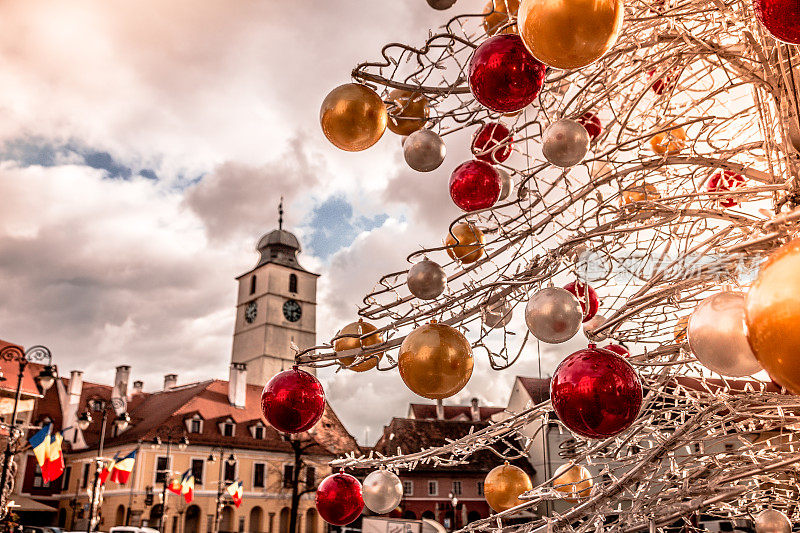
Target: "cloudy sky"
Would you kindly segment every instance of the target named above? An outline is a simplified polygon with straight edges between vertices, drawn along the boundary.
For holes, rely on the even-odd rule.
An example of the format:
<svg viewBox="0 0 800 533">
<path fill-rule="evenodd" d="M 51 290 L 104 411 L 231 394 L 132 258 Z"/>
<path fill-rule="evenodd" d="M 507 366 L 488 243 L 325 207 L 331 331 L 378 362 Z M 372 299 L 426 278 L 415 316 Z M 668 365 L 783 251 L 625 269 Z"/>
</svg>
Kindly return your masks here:
<svg viewBox="0 0 800 533">
<path fill-rule="evenodd" d="M 421 44 L 429 31 L 454 13 L 435 12 L 422 0 L 397 2 L 223 1 L 31 1 L 0 3 L 0 151 L 0 338 L 27 345 L 41 343 L 51 348 L 62 373 L 83 368 L 88 379 L 111 382 L 115 365 L 131 364 L 134 379 L 144 379 L 146 389 L 158 389 L 165 373 L 177 372 L 181 383 L 212 377 L 227 378 L 235 304 L 235 277 L 254 266 L 256 238 L 276 226 L 278 197 L 286 197 L 286 224 L 302 239 L 304 267 L 321 273 L 318 336 L 322 341 L 355 317 L 357 305 L 383 273 L 404 269 L 405 255 L 421 246 L 437 246 L 457 210 L 448 198 L 445 184 L 450 172 L 466 155 L 466 147 L 449 146 L 447 162 L 434 174 L 417 174 L 404 167 L 399 138 L 388 132 L 373 149 L 355 155 L 338 151 L 323 138 L 318 123 L 319 104 L 329 89 L 346 82 L 355 63 L 378 57 L 381 45 L 394 40 Z M 412 395 L 403 388 L 396 373 L 322 373 L 330 401 L 359 439 L 372 441 L 391 416 L 402 416 Z M 514 375 L 535 372 L 533 359 L 499 375 L 480 360 L 471 385 L 456 400 L 478 396 L 484 402 L 504 403 Z M 483 0 L 458 0 L 460 11 L 479 11 Z M 362 412 L 376 401 L 386 408 Z"/>
</svg>

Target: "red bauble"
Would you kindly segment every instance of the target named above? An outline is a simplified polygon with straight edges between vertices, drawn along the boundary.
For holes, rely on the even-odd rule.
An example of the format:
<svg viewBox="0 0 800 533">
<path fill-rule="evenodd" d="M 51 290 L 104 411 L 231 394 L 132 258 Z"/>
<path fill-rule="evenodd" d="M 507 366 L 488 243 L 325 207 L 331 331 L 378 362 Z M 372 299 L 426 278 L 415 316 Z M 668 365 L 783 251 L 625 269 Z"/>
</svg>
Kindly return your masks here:
<svg viewBox="0 0 800 533">
<path fill-rule="evenodd" d="M 800 2 L 797 0 L 753 0 L 753 6 L 757 18 L 769 33 L 774 37 L 779 40 L 789 44 L 800 45 Z"/>
<path fill-rule="evenodd" d="M 364 507 L 361 484 L 357 479 L 350 475 L 342 473 L 337 473 L 328 476 L 321 482 L 316 492 L 316 508 L 323 520 L 333 525 L 342 526 L 351 523 L 359 517 Z"/>
<path fill-rule="evenodd" d="M 499 197 L 501 186 L 500 176 L 493 166 L 483 161 L 472 160 L 461 164 L 453 171 L 449 183 L 449 189 L 451 197 L 456 205 L 464 211 L 470 211 L 488 208 L 494 205 Z"/>
<path fill-rule="evenodd" d="M 584 126 L 593 142 L 602 132 L 602 124 L 599 118 L 593 113 L 588 111 L 575 120 Z"/>
<path fill-rule="evenodd" d="M 473 139 L 471 149 L 476 158 L 491 164 L 501 163 L 507 160 L 511 153 L 512 149 L 512 139 L 509 129 L 502 124 L 494 122 L 491 122 L 484 125 L 478 130 Z"/>
<path fill-rule="evenodd" d="M 628 349 L 621 345 L 617 344 L 609 344 L 601 348 L 607 350 L 614 352 L 622 357 L 629 357 L 630 353 Z"/>
<path fill-rule="evenodd" d="M 325 405 L 324 391 L 319 381 L 311 374 L 295 367 L 277 374 L 267 383 L 262 393 L 262 410 L 265 418 L 276 430 L 287 433 L 296 433 L 307 431 L 319 421 L 323 413 Z"/>
<path fill-rule="evenodd" d="M 713 192 L 729 191 L 737 188 L 741 186 L 745 183 L 745 178 L 741 175 L 729 170 L 718 170 L 710 177 L 706 183 L 706 191 Z M 728 208 L 739 204 L 734 198 L 722 196 L 718 198 L 721 206 Z"/>
<path fill-rule="evenodd" d="M 638 376 L 633 368 L 625 359 L 610 351 L 590 345 L 587 349 L 580 350 L 567 357 L 557 368 L 551 382 L 551 399 L 552 405 L 560 421 L 573 432 L 588 438 L 600 438 L 613 436 L 630 427 L 637 417 L 642 403 L 643 395 L 642 386 Z"/>
<path fill-rule="evenodd" d="M 538 95 L 543 85 L 545 74 L 545 65 L 534 58 L 527 50 L 520 37 L 514 34 L 501 34 L 484 41 L 474 52 L 469 62 L 468 73 L 469 86 L 473 95 L 480 104 L 496 112 L 505 113 L 519 111 L 531 103 Z"/>
<path fill-rule="evenodd" d="M 563 288 L 571 293 L 577 298 L 580 303 L 584 317 L 583 322 L 587 322 L 597 314 L 599 307 L 599 299 L 595 290 L 591 286 L 575 281 L 577 282 L 572 282 L 563 287 Z"/>
<path fill-rule="evenodd" d="M 670 91 L 675 87 L 677 74 L 674 69 L 670 69 L 654 81 L 651 87 L 654 92 L 659 95 Z M 648 71 L 648 79 L 652 78 L 656 72 L 656 68 Z"/>
</svg>

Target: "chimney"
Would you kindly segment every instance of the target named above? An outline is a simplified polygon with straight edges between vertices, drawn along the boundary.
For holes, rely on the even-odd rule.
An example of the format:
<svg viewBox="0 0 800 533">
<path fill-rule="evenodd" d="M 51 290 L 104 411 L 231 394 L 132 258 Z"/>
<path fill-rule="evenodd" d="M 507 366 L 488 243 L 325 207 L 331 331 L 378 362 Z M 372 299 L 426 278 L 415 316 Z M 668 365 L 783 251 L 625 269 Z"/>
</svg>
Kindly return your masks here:
<svg viewBox="0 0 800 533">
<path fill-rule="evenodd" d="M 229 404 L 237 408 L 244 408 L 246 403 L 246 388 L 247 384 L 246 377 L 246 364 L 233 362 L 230 367 L 230 371 L 228 391 Z"/>
<path fill-rule="evenodd" d="M 436 402 L 436 418 L 439 420 L 444 420 L 444 408 L 442 399 L 437 399 Z"/>
<path fill-rule="evenodd" d="M 74 370 L 70 372 L 70 378 L 68 388 L 68 392 L 71 399 L 76 397 L 76 402 L 80 398 L 82 391 L 82 384 L 83 386 L 82 378 L 83 372 L 79 370 Z"/>
<path fill-rule="evenodd" d="M 135 380 L 133 383 L 133 390 L 134 394 L 138 394 L 143 392 L 143 381 L 139 380 Z"/>
<path fill-rule="evenodd" d="M 128 365 L 121 365 L 116 368 L 113 396 L 119 398 L 127 398 L 128 394 L 128 385 L 131 367 Z"/>
<path fill-rule="evenodd" d="M 166 374 L 164 377 L 164 385 L 163 390 L 165 391 L 169 390 L 173 388 L 177 385 L 177 374 Z"/>
<path fill-rule="evenodd" d="M 471 401 L 470 414 L 471 412 L 471 418 L 473 422 L 480 422 L 481 418 L 478 398 L 472 398 Z"/>
</svg>

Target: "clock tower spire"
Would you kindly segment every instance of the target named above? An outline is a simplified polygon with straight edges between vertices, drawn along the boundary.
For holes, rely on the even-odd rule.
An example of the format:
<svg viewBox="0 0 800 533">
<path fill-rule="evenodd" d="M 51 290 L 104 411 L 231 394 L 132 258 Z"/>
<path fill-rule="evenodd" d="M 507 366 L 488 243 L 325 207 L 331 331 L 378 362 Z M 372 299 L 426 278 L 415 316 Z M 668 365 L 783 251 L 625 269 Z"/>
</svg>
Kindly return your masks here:
<svg viewBox="0 0 800 533">
<path fill-rule="evenodd" d="M 263 386 L 273 375 L 292 366 L 295 354 L 292 344 L 303 350 L 316 345 L 316 286 L 318 275 L 305 270 L 297 261 L 301 249 L 298 239 L 290 232 L 283 229 L 283 197 L 279 206 L 278 228 L 262 236 L 256 247 L 260 256 L 255 268 L 237 277 L 238 291 L 232 353 L 232 362 L 247 364 L 247 383 Z"/>
</svg>

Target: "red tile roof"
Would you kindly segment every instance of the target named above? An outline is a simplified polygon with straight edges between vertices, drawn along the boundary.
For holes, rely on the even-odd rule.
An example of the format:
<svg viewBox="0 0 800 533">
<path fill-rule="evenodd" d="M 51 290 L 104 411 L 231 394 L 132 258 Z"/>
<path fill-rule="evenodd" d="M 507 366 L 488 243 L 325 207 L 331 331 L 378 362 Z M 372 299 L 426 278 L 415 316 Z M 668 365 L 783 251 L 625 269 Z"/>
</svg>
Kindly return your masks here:
<svg viewBox="0 0 800 533">
<path fill-rule="evenodd" d="M 0 383 L 0 389 L 5 394 L 7 393 L 14 394 L 17 386 L 19 373 L 19 365 L 17 361 L 10 361 L 0 358 L 0 369 L 5 380 Z M 28 363 L 25 369 L 22 380 L 21 393 L 23 397 L 40 397 L 41 395 L 35 379 L 43 368 L 42 365 L 35 363 Z M 24 355 L 24 350 L 21 346 L 4 341 L 0 339 L 0 350 L 10 347 L 15 347 Z"/>
</svg>

